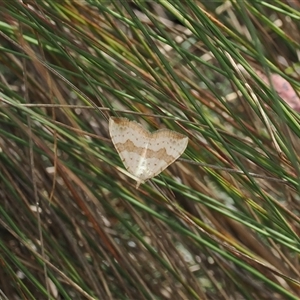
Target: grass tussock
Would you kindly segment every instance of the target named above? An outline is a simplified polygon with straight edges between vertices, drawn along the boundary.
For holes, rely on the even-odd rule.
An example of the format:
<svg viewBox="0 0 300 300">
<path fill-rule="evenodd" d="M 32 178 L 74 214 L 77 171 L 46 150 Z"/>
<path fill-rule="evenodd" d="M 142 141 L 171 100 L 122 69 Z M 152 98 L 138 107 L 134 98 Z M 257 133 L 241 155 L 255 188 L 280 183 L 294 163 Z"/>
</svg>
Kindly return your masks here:
<svg viewBox="0 0 300 300">
<path fill-rule="evenodd" d="M 4 1 L 0 14 L 1 53 L 0 58 L 0 193 L 0 299 L 300 299 L 300 278 L 299 255 L 300 250 L 299 145 L 299 57 L 300 49 L 299 26 L 300 13 L 298 1 L 164 1 L 150 2 L 132 1 Z M 167 127 L 189 137 L 189 144 L 181 159 L 157 176 L 136 189 L 134 180 L 125 174 L 122 162 L 112 144 L 108 131 L 108 116 L 126 117 L 138 122 L 151 131 Z"/>
</svg>

